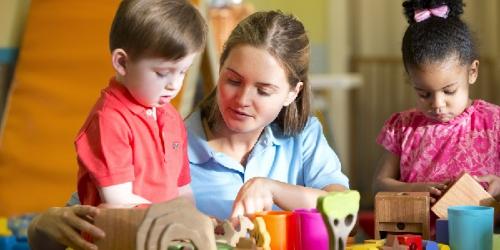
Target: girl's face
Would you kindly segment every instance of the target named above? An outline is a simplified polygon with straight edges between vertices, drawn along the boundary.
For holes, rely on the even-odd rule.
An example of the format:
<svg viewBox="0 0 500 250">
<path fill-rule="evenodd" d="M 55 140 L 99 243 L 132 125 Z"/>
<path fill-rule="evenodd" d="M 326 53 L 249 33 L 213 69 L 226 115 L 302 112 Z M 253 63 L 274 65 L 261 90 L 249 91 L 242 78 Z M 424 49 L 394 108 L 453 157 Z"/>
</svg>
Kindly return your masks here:
<svg viewBox="0 0 500 250">
<path fill-rule="evenodd" d="M 476 59 L 471 65 L 462 65 L 456 56 L 451 56 L 440 62 L 432 63 L 408 68 L 409 78 L 417 94 L 417 108 L 430 118 L 442 122 L 446 122 L 461 114 L 470 104 L 469 93 L 469 85 L 474 84 L 477 78 L 479 62 Z"/>
<path fill-rule="evenodd" d="M 250 133 L 256 131 L 260 133 L 263 128 L 275 120 L 282 108 L 290 104 L 296 97 L 302 86 L 302 82 L 298 83 L 296 87 L 292 89 L 288 82 L 286 72 L 279 62 L 270 54 L 266 50 L 246 45 L 240 45 L 233 48 L 232 49 L 220 70 L 217 92 L 217 100 L 219 108 L 226 126 L 230 130 L 237 133 Z"/>
</svg>

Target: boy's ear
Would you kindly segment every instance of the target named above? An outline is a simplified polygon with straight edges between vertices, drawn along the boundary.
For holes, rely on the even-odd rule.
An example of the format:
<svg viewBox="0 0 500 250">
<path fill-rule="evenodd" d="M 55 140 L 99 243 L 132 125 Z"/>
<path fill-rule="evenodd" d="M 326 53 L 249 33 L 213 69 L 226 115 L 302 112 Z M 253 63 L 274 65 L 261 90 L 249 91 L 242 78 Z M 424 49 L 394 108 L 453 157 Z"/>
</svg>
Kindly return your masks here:
<svg viewBox="0 0 500 250">
<path fill-rule="evenodd" d="M 287 106 L 291 104 L 296 98 L 302 89 L 303 85 L 303 82 L 298 82 L 294 88 L 289 91 L 287 98 L 284 103 L 283 106 Z"/>
<path fill-rule="evenodd" d="M 127 54 L 123 49 L 119 48 L 112 51 L 112 65 L 118 75 L 123 76 L 125 76 L 127 72 L 127 62 L 129 59 Z"/>
<path fill-rule="evenodd" d="M 468 74 L 468 83 L 470 84 L 474 84 L 476 81 L 478 76 L 479 66 L 479 61 L 475 59 L 469 67 Z"/>
</svg>

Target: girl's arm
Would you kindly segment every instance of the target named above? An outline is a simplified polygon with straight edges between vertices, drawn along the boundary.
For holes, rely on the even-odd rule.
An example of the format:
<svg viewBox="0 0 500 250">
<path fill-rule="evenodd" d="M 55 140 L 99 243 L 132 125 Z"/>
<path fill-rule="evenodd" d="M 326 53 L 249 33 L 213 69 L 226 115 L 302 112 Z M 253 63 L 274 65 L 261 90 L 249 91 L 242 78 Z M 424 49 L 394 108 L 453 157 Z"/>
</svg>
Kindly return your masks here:
<svg viewBox="0 0 500 250">
<path fill-rule="evenodd" d="M 374 189 L 375 192 L 379 192 L 383 191 L 390 192 L 429 192 L 431 195 L 431 202 L 434 203 L 438 197 L 439 197 L 443 194 L 447 187 L 447 183 L 437 183 L 433 182 L 419 183 L 408 183 L 399 181 L 400 177 L 400 157 L 388 151 L 386 151 L 377 170 L 375 174 Z"/>
<path fill-rule="evenodd" d="M 484 182 L 488 183 L 488 187 L 487 191 L 498 201 L 500 201 L 500 177 L 495 175 L 489 174 L 490 175 L 479 176 L 475 176 L 475 179 L 479 182 Z"/>
<path fill-rule="evenodd" d="M 327 194 L 327 192 L 348 190 L 343 185 L 333 184 L 329 185 L 322 189 L 317 189 L 290 184 L 270 179 L 268 178 L 258 177 L 251 179 L 244 184 L 240 190 L 234 202 L 231 217 L 232 218 L 242 215 L 248 215 L 256 212 L 272 210 L 273 203 L 284 210 L 292 210 L 300 208 L 316 208 L 317 197 Z"/>
</svg>

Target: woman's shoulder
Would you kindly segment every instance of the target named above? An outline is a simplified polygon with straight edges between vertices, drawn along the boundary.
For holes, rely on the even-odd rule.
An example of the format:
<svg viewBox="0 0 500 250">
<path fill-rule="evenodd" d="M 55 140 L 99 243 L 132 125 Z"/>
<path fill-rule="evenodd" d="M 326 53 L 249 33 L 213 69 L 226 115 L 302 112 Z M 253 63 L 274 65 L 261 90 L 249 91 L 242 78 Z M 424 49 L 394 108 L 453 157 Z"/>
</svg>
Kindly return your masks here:
<svg viewBox="0 0 500 250">
<path fill-rule="evenodd" d="M 304 136 L 306 136 L 314 132 L 317 133 L 318 131 L 322 131 L 322 125 L 318 117 L 314 116 L 309 116 L 307 121 L 304 127 L 300 132 L 295 135 L 284 135 L 283 131 L 282 130 L 279 126 L 278 124 L 274 123 L 270 125 L 269 125 L 275 137 L 281 139 L 295 139 L 300 138 Z"/>
</svg>

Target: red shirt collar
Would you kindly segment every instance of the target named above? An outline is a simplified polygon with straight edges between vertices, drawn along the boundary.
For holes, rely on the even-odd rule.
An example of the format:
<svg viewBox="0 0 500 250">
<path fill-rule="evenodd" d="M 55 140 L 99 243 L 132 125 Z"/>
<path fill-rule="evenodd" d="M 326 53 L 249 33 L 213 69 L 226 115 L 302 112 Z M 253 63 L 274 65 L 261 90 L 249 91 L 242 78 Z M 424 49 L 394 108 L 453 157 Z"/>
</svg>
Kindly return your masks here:
<svg viewBox="0 0 500 250">
<path fill-rule="evenodd" d="M 140 114 L 151 108 L 143 105 L 136 101 L 134 97 L 130 93 L 128 89 L 121 83 L 117 81 L 115 77 L 110 79 L 108 89 L 107 87 L 105 91 L 116 97 L 119 101 L 131 111 L 136 114 Z M 155 108 L 159 111 L 164 112 L 165 105 L 161 106 Z"/>
</svg>

